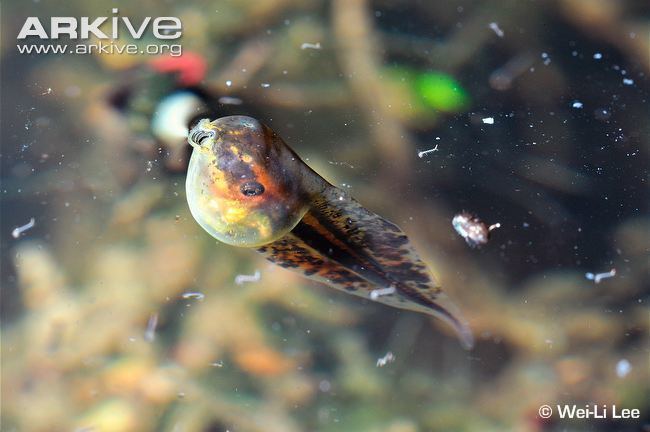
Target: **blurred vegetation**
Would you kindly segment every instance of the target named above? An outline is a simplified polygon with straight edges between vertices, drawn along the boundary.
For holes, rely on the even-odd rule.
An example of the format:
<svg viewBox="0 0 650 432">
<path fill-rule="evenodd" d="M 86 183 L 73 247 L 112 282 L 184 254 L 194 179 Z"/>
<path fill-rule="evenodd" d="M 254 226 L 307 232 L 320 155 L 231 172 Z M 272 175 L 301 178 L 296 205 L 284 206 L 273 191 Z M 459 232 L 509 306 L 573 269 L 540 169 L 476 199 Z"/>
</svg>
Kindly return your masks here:
<svg viewBox="0 0 650 432">
<path fill-rule="evenodd" d="M 122 17 L 179 16 L 183 23 L 182 47 L 205 61 L 208 73 L 197 86 L 214 98 L 236 97 L 243 105 L 216 104 L 217 114 L 250 113 L 274 128 L 318 173 L 401 226 L 417 244 L 418 249 L 470 322 L 479 343 L 470 353 L 463 350 L 446 329 L 426 317 L 346 296 L 267 263 L 252 251 L 218 244 L 195 224 L 185 204 L 183 167 L 187 150 L 184 141 L 158 142 L 150 121 L 160 102 L 179 85 L 176 77 L 151 68 L 151 56 L 29 56 L 16 53 L 14 40 L 26 16 L 106 16 L 110 11 L 104 3 L 74 0 L 63 3 L 4 2 L 2 13 L 2 328 L 2 431 L 375 431 L 379 432 L 478 431 L 642 430 L 650 424 L 649 312 L 648 301 L 650 227 L 647 193 L 649 135 L 650 7 L 642 1 L 560 0 L 554 2 L 309 0 L 115 2 Z M 641 409 L 641 421 L 540 419 L 536 413 L 540 404 L 604 404 Z M 451 229 L 451 217 L 461 209 L 475 212 L 488 223 L 502 223 L 487 246 L 471 250 Z M 613 269 L 617 276 L 595 284 L 583 275 Z M 130 102 L 120 111 L 109 100 L 126 87 Z M 15 240 L 10 232 L 33 217 L 37 225 Z M 261 273 L 258 282 L 235 284 L 236 275 Z M 380 368 L 375 363 L 390 351 L 396 360 Z M 632 367 L 625 374 L 616 368 L 624 359 Z"/>
</svg>

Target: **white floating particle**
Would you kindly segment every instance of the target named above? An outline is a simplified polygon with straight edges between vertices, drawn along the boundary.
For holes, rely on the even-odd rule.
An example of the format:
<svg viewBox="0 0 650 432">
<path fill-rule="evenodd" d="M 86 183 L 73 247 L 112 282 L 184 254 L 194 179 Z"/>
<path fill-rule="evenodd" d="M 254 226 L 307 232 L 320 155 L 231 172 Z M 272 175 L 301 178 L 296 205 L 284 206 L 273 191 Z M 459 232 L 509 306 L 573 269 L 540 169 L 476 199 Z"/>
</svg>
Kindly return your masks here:
<svg viewBox="0 0 650 432">
<path fill-rule="evenodd" d="M 573 108 L 578 109 L 582 109 L 583 107 L 583 103 L 579 101 L 574 101 L 572 105 Z"/>
<path fill-rule="evenodd" d="M 622 359 L 617 363 L 616 367 L 616 371 L 617 375 L 619 378 L 623 378 L 628 375 L 631 370 L 631 366 L 630 362 L 626 359 Z"/>
<path fill-rule="evenodd" d="M 501 38 L 504 37 L 504 33 L 502 29 L 501 30 L 497 22 L 491 22 L 489 25 L 489 27 L 497 36 Z"/>
<path fill-rule="evenodd" d="M 240 105 L 244 102 L 241 99 L 234 97 L 223 96 L 218 99 L 219 104 L 230 105 Z"/>
<path fill-rule="evenodd" d="M 625 78 L 623 80 L 623 84 L 626 85 L 632 85 L 634 84 L 634 80 L 633 79 Z"/>
<path fill-rule="evenodd" d="M 190 299 L 192 298 L 201 301 L 205 298 L 205 295 L 203 293 L 199 292 L 187 292 L 182 294 L 182 298 L 185 299 Z"/>
<path fill-rule="evenodd" d="M 485 117 L 487 118 L 483 118 L 482 121 L 485 124 L 494 124 L 494 118 L 492 117 Z"/>
<path fill-rule="evenodd" d="M 392 363 L 395 359 L 395 357 L 393 353 L 389 351 L 382 357 L 377 360 L 376 365 L 378 367 L 382 367 L 389 363 Z"/>
<path fill-rule="evenodd" d="M 370 292 L 370 298 L 373 300 L 377 300 L 379 297 L 394 294 L 396 290 L 395 289 L 394 287 L 386 287 L 388 288 L 375 289 Z"/>
<path fill-rule="evenodd" d="M 235 283 L 238 285 L 242 285 L 243 283 L 250 282 L 256 282 L 260 280 L 261 273 L 260 273 L 257 269 L 253 275 L 237 275 L 235 278 Z"/>
<path fill-rule="evenodd" d="M 595 282 L 594 283 L 598 284 L 604 279 L 610 278 L 615 276 L 616 274 L 616 269 L 612 269 L 608 272 L 596 273 L 596 274 L 589 272 L 585 273 L 585 278 L 589 280 L 593 280 Z"/>
<path fill-rule="evenodd" d="M 432 152 L 434 152 L 438 151 L 438 146 L 436 143 L 436 145 L 434 148 L 418 152 L 418 156 L 419 158 L 423 158 L 423 156 Z"/>
<path fill-rule="evenodd" d="M 147 324 L 147 327 L 144 333 L 144 337 L 145 341 L 149 342 L 153 342 L 155 339 L 155 333 L 158 321 L 158 314 L 153 313 L 150 317 Z"/>
<path fill-rule="evenodd" d="M 232 82 L 231 80 L 227 80 L 225 83 L 227 87 L 228 85 L 228 87 L 232 86 Z"/>
<path fill-rule="evenodd" d="M 263 88 L 268 88 L 272 85 L 268 83 L 262 83 L 259 85 Z"/>
<path fill-rule="evenodd" d="M 35 220 L 32 216 L 32 218 L 30 218 L 29 222 L 21 226 L 15 228 L 12 232 L 12 237 L 16 239 L 19 238 L 22 233 L 30 229 L 35 226 Z"/>
<path fill-rule="evenodd" d="M 320 50 L 321 48 L 321 46 L 319 42 L 315 43 L 304 43 L 301 45 L 301 49 L 303 50 L 308 49 Z"/>
<path fill-rule="evenodd" d="M 598 53 L 594 53 L 593 58 L 597 60 L 603 59 L 602 58 L 602 54 L 597 52 Z"/>
</svg>

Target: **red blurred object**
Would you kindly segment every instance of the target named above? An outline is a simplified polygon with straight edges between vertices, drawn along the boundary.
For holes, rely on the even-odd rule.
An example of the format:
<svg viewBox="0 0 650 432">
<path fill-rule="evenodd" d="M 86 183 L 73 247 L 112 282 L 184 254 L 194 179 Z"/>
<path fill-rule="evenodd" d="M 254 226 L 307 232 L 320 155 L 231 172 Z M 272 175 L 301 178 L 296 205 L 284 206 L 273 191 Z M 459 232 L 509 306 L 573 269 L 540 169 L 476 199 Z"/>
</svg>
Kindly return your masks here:
<svg viewBox="0 0 650 432">
<path fill-rule="evenodd" d="M 166 55 L 155 58 L 150 62 L 150 66 L 158 72 L 163 73 L 177 72 L 177 77 L 179 84 L 186 86 L 190 86 L 198 84 L 205 78 L 207 70 L 207 63 L 205 59 L 198 54 L 191 52 L 186 52 L 179 56 Z"/>
</svg>

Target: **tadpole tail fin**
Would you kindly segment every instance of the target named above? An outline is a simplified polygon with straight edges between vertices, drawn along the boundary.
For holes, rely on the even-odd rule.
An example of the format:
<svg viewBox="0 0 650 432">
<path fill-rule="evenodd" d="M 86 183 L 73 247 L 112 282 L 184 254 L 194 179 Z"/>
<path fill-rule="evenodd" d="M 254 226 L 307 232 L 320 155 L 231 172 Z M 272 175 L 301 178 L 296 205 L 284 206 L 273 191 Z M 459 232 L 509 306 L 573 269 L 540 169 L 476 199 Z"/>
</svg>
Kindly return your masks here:
<svg viewBox="0 0 650 432">
<path fill-rule="evenodd" d="M 449 324 L 456 332 L 463 347 L 469 350 L 473 345 L 472 332 L 459 310 L 445 294 L 418 255 L 404 232 L 394 224 L 366 209 L 343 191 L 330 186 L 314 201 L 310 210 L 290 233 L 278 240 L 257 249 L 269 260 L 281 266 L 301 273 L 308 277 L 349 293 L 371 299 L 397 308 L 424 313 L 439 318 Z M 390 291 L 373 296 L 384 289 Z"/>
<path fill-rule="evenodd" d="M 471 328 L 455 303 L 441 290 L 420 290 L 414 293 L 411 289 L 404 290 L 398 287 L 397 292 L 418 305 L 417 311 L 439 318 L 453 328 L 462 346 L 467 350 L 473 349 L 474 344 L 474 337 Z"/>
</svg>

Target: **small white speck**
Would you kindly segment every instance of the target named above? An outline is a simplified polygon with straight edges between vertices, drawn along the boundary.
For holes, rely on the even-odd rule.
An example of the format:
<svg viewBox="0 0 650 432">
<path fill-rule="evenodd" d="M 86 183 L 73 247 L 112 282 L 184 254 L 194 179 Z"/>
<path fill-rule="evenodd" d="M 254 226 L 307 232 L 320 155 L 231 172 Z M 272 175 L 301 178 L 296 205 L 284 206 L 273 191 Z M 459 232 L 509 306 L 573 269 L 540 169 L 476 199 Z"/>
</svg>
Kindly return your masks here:
<svg viewBox="0 0 650 432">
<path fill-rule="evenodd" d="M 421 158 L 427 154 L 438 151 L 438 144 L 436 144 L 435 147 L 427 150 L 421 151 L 418 152 L 418 157 Z"/>
<path fill-rule="evenodd" d="M 616 274 L 616 269 L 612 269 L 608 272 L 596 273 L 596 274 L 589 272 L 586 273 L 585 276 L 586 279 L 595 281 L 594 282 L 594 283 L 598 284 L 604 279 L 610 278 L 615 276 Z"/>
<path fill-rule="evenodd" d="M 232 81 L 230 80 L 228 80 L 225 82 L 226 86 L 231 87 L 232 85 Z"/>
<path fill-rule="evenodd" d="M 33 218 L 30 218 L 29 222 L 24 225 L 15 228 L 12 232 L 12 237 L 16 239 L 19 238 L 22 233 L 34 227 L 35 223 L 35 218 L 31 217 Z"/>
<path fill-rule="evenodd" d="M 485 124 L 494 124 L 494 118 L 492 117 L 485 117 L 487 118 L 483 118 L 482 121 Z"/>
<path fill-rule="evenodd" d="M 572 105 L 573 108 L 578 109 L 582 109 L 583 107 L 583 106 L 582 102 L 578 101 L 574 101 Z"/>
<path fill-rule="evenodd" d="M 155 333 L 158 321 L 158 314 L 153 313 L 150 317 L 148 321 L 146 331 L 145 329 L 144 337 L 145 341 L 149 342 L 153 342 L 155 339 Z"/>
<path fill-rule="evenodd" d="M 378 359 L 376 363 L 377 368 L 378 367 L 382 367 L 389 363 L 392 363 L 395 359 L 395 357 L 393 353 L 389 351 L 383 357 Z"/>
<path fill-rule="evenodd" d="M 593 58 L 597 60 L 603 59 L 602 58 L 602 54 L 600 53 L 594 53 Z"/>
<path fill-rule="evenodd" d="M 373 300 L 377 300 L 379 297 L 394 294 L 396 290 L 394 287 L 386 287 L 388 288 L 375 289 L 370 292 L 370 298 Z"/>
<path fill-rule="evenodd" d="M 497 36 L 501 38 L 504 37 L 504 33 L 503 31 L 496 22 L 491 22 L 489 25 L 489 27 Z"/>
<path fill-rule="evenodd" d="M 182 298 L 185 299 L 189 299 L 193 298 L 198 300 L 201 301 L 205 298 L 205 295 L 203 293 L 197 292 L 187 292 L 182 294 Z"/>
<path fill-rule="evenodd" d="M 626 85 L 632 85 L 634 84 L 634 80 L 633 79 L 625 78 L 623 80 L 623 84 Z"/>
<path fill-rule="evenodd" d="M 262 83 L 259 85 L 263 88 L 268 88 L 272 85 L 268 83 Z"/>
<path fill-rule="evenodd" d="M 626 359 L 622 359 L 617 363 L 616 367 L 616 371 L 617 375 L 619 378 L 623 378 L 628 375 L 631 370 L 631 366 L 630 362 Z"/>
<path fill-rule="evenodd" d="M 243 283 L 250 282 L 256 282 L 260 280 L 261 274 L 257 269 L 253 275 L 247 275 L 241 274 L 236 276 L 235 279 L 235 283 L 238 285 L 242 285 Z"/>
<path fill-rule="evenodd" d="M 308 49 L 320 50 L 321 48 L 320 42 L 316 42 L 318 43 L 304 43 L 301 45 L 301 49 L 303 50 Z"/>
<path fill-rule="evenodd" d="M 243 102 L 240 98 L 224 96 L 219 98 L 218 102 L 225 105 L 241 105 Z"/>
</svg>

